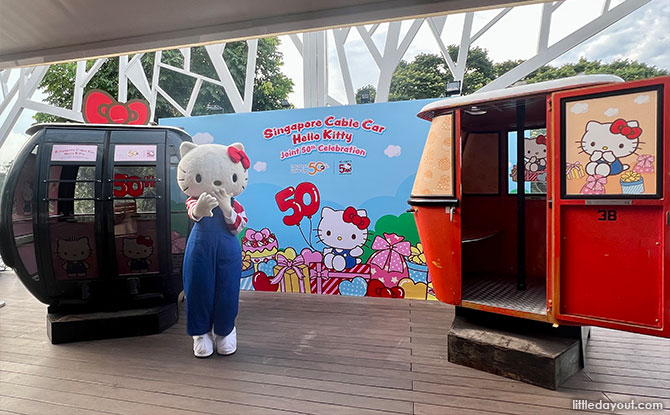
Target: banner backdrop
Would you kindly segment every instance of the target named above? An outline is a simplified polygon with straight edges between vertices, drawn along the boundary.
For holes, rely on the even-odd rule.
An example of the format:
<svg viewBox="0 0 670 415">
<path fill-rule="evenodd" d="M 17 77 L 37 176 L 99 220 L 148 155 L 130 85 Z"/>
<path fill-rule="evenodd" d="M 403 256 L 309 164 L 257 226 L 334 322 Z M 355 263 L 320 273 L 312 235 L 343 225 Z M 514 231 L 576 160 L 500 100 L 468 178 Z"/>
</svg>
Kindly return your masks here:
<svg viewBox="0 0 670 415">
<path fill-rule="evenodd" d="M 180 127 L 188 132 L 197 144 L 242 142 L 251 160 L 248 187 L 238 199 L 245 208 L 249 220 L 248 226 L 240 235 L 243 252 L 243 289 L 338 295 L 433 299 L 432 285 L 412 214 L 407 212 L 407 203 L 430 124 L 415 115 L 429 100 L 401 102 L 163 119 L 159 124 Z"/>
</svg>

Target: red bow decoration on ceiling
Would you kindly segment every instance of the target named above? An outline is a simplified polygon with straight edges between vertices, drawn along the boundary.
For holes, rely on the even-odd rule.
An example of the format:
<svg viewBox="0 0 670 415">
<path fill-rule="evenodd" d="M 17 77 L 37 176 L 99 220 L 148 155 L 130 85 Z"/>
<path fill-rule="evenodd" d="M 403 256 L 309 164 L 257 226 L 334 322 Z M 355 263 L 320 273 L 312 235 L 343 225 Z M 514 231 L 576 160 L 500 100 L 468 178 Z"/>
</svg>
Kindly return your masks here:
<svg viewBox="0 0 670 415">
<path fill-rule="evenodd" d="M 232 146 L 229 146 L 227 150 L 229 156 L 234 163 L 242 162 L 241 163 L 246 171 L 250 166 L 250 161 L 248 157 L 244 151 Z"/>
<path fill-rule="evenodd" d="M 370 222 L 369 218 L 365 217 L 359 216 L 355 208 L 350 206 L 346 208 L 343 214 L 343 221 L 349 223 L 353 224 L 362 230 L 367 228 L 369 226 Z"/>
<path fill-rule="evenodd" d="M 150 236 L 145 236 L 141 235 L 136 238 L 136 243 L 139 244 L 149 247 L 153 246 L 153 242 Z"/>
<path fill-rule="evenodd" d="M 149 122 L 150 110 L 149 104 L 147 101 L 136 99 L 123 103 L 118 102 L 107 92 L 100 90 L 90 90 L 85 95 L 82 108 L 82 114 L 85 122 L 99 124 L 116 124 L 139 125 L 144 125 Z"/>
<path fill-rule="evenodd" d="M 621 134 L 625 136 L 629 139 L 636 139 L 640 136 L 642 132 L 641 128 L 637 127 L 637 121 L 632 121 L 636 126 L 631 127 L 628 122 L 620 118 L 615 120 L 610 127 L 610 132 L 614 134 Z"/>
<path fill-rule="evenodd" d="M 537 144 L 546 145 L 546 139 L 545 135 L 540 135 L 536 137 L 536 142 Z"/>
</svg>

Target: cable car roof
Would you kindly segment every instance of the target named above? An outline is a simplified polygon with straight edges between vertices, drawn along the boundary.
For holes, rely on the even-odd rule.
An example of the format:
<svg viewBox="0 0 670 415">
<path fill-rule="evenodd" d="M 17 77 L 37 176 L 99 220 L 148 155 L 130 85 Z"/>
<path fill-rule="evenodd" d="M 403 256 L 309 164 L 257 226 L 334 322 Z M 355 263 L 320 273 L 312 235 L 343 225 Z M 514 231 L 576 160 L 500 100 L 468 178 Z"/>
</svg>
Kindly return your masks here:
<svg viewBox="0 0 670 415">
<path fill-rule="evenodd" d="M 560 90 L 562 90 L 608 83 L 623 82 L 623 79 L 614 75 L 583 75 L 560 79 L 530 84 L 515 86 L 507 88 L 468 95 L 443 99 L 426 105 L 421 110 L 417 115 L 420 118 L 431 121 L 435 115 L 436 112 L 466 106 L 505 100 L 516 97 L 546 94 Z"/>
<path fill-rule="evenodd" d="M 115 129 L 166 129 L 174 131 L 178 133 L 188 135 L 184 130 L 177 127 L 158 125 L 137 125 L 115 124 L 94 124 L 72 123 L 39 123 L 31 126 L 26 130 L 26 134 L 31 135 L 31 136 L 45 128 L 85 128 L 108 129 L 110 130 Z"/>
</svg>

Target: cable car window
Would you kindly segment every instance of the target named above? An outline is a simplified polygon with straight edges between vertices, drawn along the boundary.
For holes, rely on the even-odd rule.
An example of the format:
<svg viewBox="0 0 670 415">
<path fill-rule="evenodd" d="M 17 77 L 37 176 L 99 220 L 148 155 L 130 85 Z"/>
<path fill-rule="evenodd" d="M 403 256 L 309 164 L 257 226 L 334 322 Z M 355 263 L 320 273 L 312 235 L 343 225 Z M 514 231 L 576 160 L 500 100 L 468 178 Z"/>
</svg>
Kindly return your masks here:
<svg viewBox="0 0 670 415">
<path fill-rule="evenodd" d="M 114 233 L 118 271 L 120 276 L 125 276 L 140 273 L 159 273 L 158 253 L 156 245 L 157 241 L 157 223 L 156 165 L 116 165 L 113 170 L 114 176 L 113 204 L 114 214 Z M 136 148 L 142 146 L 122 146 Z"/>
<path fill-rule="evenodd" d="M 49 169 L 48 190 L 48 223 L 55 278 L 59 280 L 86 279 L 98 277 L 97 258 L 95 242 L 95 197 L 96 167 L 92 165 L 72 164 L 52 164 Z M 65 145 L 61 147 L 94 147 L 93 153 L 97 153 L 97 146 L 76 146 Z M 74 161 L 70 155 L 65 161 Z M 52 161 L 55 154 L 52 149 Z"/>
<path fill-rule="evenodd" d="M 561 135 L 563 154 L 562 188 L 565 196 L 577 198 L 611 197 L 620 198 L 655 198 L 661 196 L 662 178 L 659 166 L 663 166 L 662 138 L 663 124 L 661 107 L 663 98 L 658 85 L 639 89 L 562 99 Z"/>
<path fill-rule="evenodd" d="M 38 146 L 35 146 L 24 163 L 18 178 L 14 193 L 12 212 L 12 218 L 13 232 L 19 256 L 28 273 L 36 278 L 37 269 L 33 235 L 33 209 L 35 185 L 36 162 L 38 151 Z"/>
<path fill-rule="evenodd" d="M 499 194 L 499 137 L 498 133 L 473 133 L 468 133 L 464 146 L 462 168 L 463 173 L 462 178 L 463 192 L 466 194 Z"/>
<path fill-rule="evenodd" d="M 455 196 L 454 183 L 454 117 L 453 112 L 433 118 L 431 125 L 411 194 L 414 197 Z"/>
<path fill-rule="evenodd" d="M 533 129 L 524 131 L 524 144 L 525 190 L 525 194 L 530 195 L 546 195 L 547 155 L 546 129 Z M 516 194 L 518 189 L 517 180 L 517 131 L 508 131 L 508 193 L 512 194 Z"/>
</svg>

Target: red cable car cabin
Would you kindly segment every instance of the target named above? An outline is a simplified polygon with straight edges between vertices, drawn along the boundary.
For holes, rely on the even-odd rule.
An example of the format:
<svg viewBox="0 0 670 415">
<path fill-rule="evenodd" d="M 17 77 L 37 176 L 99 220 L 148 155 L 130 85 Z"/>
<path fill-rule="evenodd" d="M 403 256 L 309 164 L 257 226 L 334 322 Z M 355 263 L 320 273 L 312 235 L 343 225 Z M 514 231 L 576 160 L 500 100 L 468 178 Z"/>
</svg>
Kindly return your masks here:
<svg viewBox="0 0 670 415">
<path fill-rule="evenodd" d="M 670 338 L 670 165 L 670 151 L 668 118 L 670 77 L 623 83 L 617 76 L 590 75 L 447 99 L 427 105 L 418 116 L 432 122 L 410 200 L 424 248 L 437 299 L 453 305 L 558 324 L 594 325 Z"/>
</svg>

